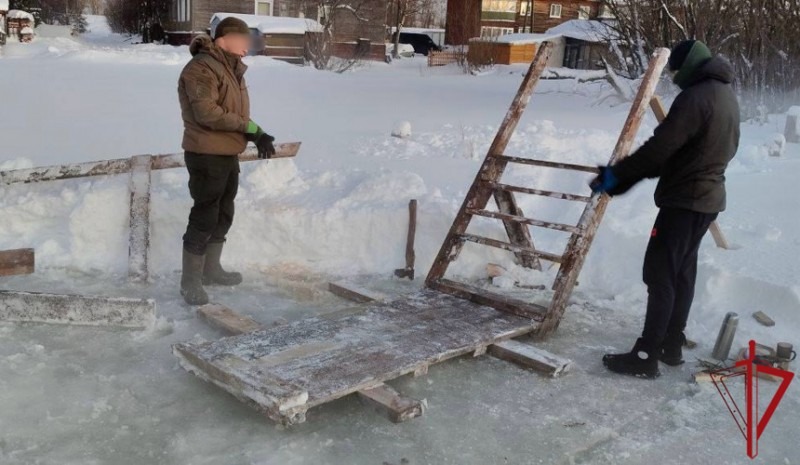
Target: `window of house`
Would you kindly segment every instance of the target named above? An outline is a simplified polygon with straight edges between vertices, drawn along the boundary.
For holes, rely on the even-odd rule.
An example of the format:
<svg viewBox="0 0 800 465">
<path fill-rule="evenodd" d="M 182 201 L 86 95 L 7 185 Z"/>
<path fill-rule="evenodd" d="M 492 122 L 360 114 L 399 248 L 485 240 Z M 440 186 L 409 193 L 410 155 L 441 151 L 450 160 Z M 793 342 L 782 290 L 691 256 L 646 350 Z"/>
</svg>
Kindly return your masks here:
<svg viewBox="0 0 800 465">
<path fill-rule="evenodd" d="M 591 11 L 590 7 L 588 6 L 580 6 L 578 12 L 578 18 L 583 20 L 587 20 L 590 19 Z"/>
<path fill-rule="evenodd" d="M 331 11 L 329 5 L 326 5 L 318 7 L 318 11 L 317 20 L 320 24 L 327 24 L 330 17 Z"/>
<path fill-rule="evenodd" d="M 550 18 L 561 18 L 562 12 L 562 5 L 560 4 L 551 4 L 550 9 Z"/>
<path fill-rule="evenodd" d="M 262 1 L 256 0 L 255 5 L 255 14 L 263 16 L 272 16 L 272 2 L 268 1 Z"/>
<path fill-rule="evenodd" d="M 177 0 L 174 5 L 174 16 L 178 22 L 186 22 L 190 20 L 191 0 Z"/>
<path fill-rule="evenodd" d="M 518 0 L 482 0 L 482 10 L 481 15 L 482 19 L 487 20 L 515 21 L 518 9 Z"/>
<path fill-rule="evenodd" d="M 498 27 L 488 27 L 486 26 L 481 28 L 481 37 L 488 38 L 498 37 L 502 35 L 514 33 L 514 28 Z"/>
<path fill-rule="evenodd" d="M 531 1 L 529 0 L 523 0 L 520 4 L 520 15 L 523 16 L 530 16 L 532 8 L 531 7 Z"/>
</svg>

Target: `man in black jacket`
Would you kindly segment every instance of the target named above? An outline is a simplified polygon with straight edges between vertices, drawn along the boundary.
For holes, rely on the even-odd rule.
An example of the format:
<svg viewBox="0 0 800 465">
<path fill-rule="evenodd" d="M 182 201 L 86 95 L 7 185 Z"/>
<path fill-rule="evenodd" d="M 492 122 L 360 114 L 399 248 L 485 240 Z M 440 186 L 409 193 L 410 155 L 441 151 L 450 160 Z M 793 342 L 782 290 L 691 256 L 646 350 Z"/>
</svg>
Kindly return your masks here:
<svg viewBox="0 0 800 465">
<path fill-rule="evenodd" d="M 665 120 L 655 129 L 654 136 L 630 156 L 612 166 L 601 167 L 601 172 L 591 183 L 592 189 L 612 196 L 622 194 L 644 178 L 660 178 L 655 193 L 655 201 L 660 210 L 651 233 L 644 261 L 643 279 L 648 288 L 648 301 L 643 333 L 629 353 L 604 355 L 603 362 L 611 371 L 649 378 L 659 377 L 658 360 L 673 366 L 683 363 L 681 348 L 685 341 L 684 331 L 694 295 L 699 246 L 710 225 L 726 207 L 725 170 L 738 149 L 740 132 L 739 107 L 732 88 L 733 70 L 726 60 L 714 56 L 704 44 L 698 41 L 683 41 L 673 49 L 668 68 L 675 74 L 673 80 L 682 90 L 674 102 Z"/>
</svg>

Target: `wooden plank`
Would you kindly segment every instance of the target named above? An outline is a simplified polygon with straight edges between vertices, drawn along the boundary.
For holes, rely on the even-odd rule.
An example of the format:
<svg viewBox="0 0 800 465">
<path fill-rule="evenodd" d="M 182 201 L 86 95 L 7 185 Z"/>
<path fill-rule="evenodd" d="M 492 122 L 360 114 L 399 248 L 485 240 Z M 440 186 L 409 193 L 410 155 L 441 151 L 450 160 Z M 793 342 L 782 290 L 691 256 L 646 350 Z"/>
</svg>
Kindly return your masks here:
<svg viewBox="0 0 800 465">
<path fill-rule="evenodd" d="M 524 217 L 479 209 L 468 209 L 467 212 L 472 215 L 480 216 L 488 218 L 499 219 L 506 221 L 516 222 L 538 227 L 576 234 L 582 234 L 582 231 L 578 228 L 574 226 L 559 223 L 543 221 Z"/>
<path fill-rule="evenodd" d="M 493 190 L 492 193 L 499 212 L 508 216 L 500 219 L 503 221 L 504 228 L 511 243 L 520 247 L 534 249 L 533 240 L 529 228 L 519 222 L 508 219 L 514 217 L 524 217 L 524 213 L 519 206 L 513 193 L 509 191 Z M 515 253 L 516 262 L 521 266 L 527 268 L 541 270 L 541 264 L 537 256 L 529 254 L 520 249 L 521 251 Z"/>
<path fill-rule="evenodd" d="M 557 329 L 568 303 L 584 262 L 603 217 L 610 198 L 608 195 L 593 194 L 578 223 L 578 227 L 585 231 L 583 236 L 573 235 L 568 242 L 565 255 L 554 284 L 554 296 L 544 322 L 537 330 L 537 336 L 541 338 L 547 337 Z M 648 106 L 655 93 L 662 72 L 667 63 L 670 51 L 662 47 L 655 52 L 634 101 L 610 160 L 610 165 L 630 154 L 636 136 Z"/>
<path fill-rule="evenodd" d="M 409 203 L 409 223 L 407 237 L 405 259 L 406 264 L 404 268 L 395 270 L 394 272 L 395 276 L 402 278 L 409 278 L 410 280 L 414 280 L 415 274 L 415 252 L 414 247 L 416 231 L 417 209 L 417 199 L 412 199 Z"/>
<path fill-rule="evenodd" d="M 0 276 L 8 276 L 15 275 L 32 274 L 35 269 L 35 258 L 34 249 L 29 248 L 3 251 L 0 251 Z"/>
<path fill-rule="evenodd" d="M 554 254 L 540 251 L 530 248 L 521 247 L 516 245 L 493 239 L 471 234 L 462 234 L 461 237 L 463 240 L 502 249 L 513 252 L 518 252 L 523 251 L 527 253 L 547 260 L 556 263 L 562 263 L 562 257 Z"/>
<path fill-rule="evenodd" d="M 498 182 L 508 164 L 499 157 L 505 150 L 522 114 L 525 110 L 536 86 L 552 52 L 552 45 L 546 41 L 539 49 L 536 58 L 532 63 L 516 95 L 484 160 L 440 249 L 426 278 L 426 285 L 430 285 L 440 280 L 445 274 L 449 265 L 459 254 L 463 245 L 460 235 L 464 234 L 472 217 L 466 212 L 467 208 L 482 208 L 486 206 L 490 197 L 496 192 L 488 186 L 487 182 Z M 511 240 L 520 241 L 521 237 L 515 237 Z"/>
<path fill-rule="evenodd" d="M 348 283 L 340 282 L 328 282 L 328 288 L 330 292 L 342 298 L 358 303 L 365 303 L 386 302 L 390 299 L 382 294 L 359 287 Z"/>
<path fill-rule="evenodd" d="M 512 340 L 495 343 L 487 349 L 492 356 L 521 365 L 525 367 L 533 369 L 548 376 L 557 377 L 569 371 L 572 365 L 572 361 L 543 350 L 521 342 Z"/>
<path fill-rule="evenodd" d="M 44 167 L 40 167 L 5 171 L 0 171 L 0 184 L 8 185 L 18 183 L 27 183 L 78 178 L 102 175 L 111 175 L 129 173 L 131 169 L 131 158 L 99 161 Z M 153 155 L 152 169 L 157 170 L 184 167 L 183 153 L 172 153 L 174 154 Z M 275 144 L 276 153 L 272 158 L 284 158 L 297 156 L 301 143 L 300 142 Z M 239 155 L 239 159 L 243 162 L 258 160 L 256 149 L 251 148 Z"/>
<path fill-rule="evenodd" d="M 263 329 L 263 325 L 248 317 L 239 314 L 224 305 L 211 303 L 202 306 L 197 309 L 198 315 L 214 326 L 230 334 L 236 334 L 236 335 Z"/>
<path fill-rule="evenodd" d="M 498 157 L 502 160 L 511 163 L 522 164 L 532 166 L 557 169 L 572 171 L 586 172 L 595 174 L 599 173 L 599 169 L 596 167 L 566 163 L 541 160 L 503 155 Z"/>
<path fill-rule="evenodd" d="M 709 226 L 709 230 L 718 248 L 729 249 L 731 248 L 721 229 L 718 222 L 716 220 Z M 651 108 L 656 118 L 659 123 L 663 122 L 667 115 L 666 109 L 662 101 L 659 96 L 655 95 L 651 99 L 650 104 Z"/>
<path fill-rule="evenodd" d="M 591 198 L 587 196 L 578 195 L 552 191 L 515 186 L 499 183 L 490 183 L 490 185 L 493 189 L 504 190 L 512 192 L 522 193 L 548 197 L 563 200 L 586 202 L 590 202 Z"/>
<path fill-rule="evenodd" d="M 425 402 L 405 397 L 389 386 L 384 384 L 380 384 L 373 388 L 362 390 L 358 392 L 359 397 L 368 403 L 373 405 L 394 423 L 401 423 L 423 415 L 425 408 Z"/>
<path fill-rule="evenodd" d="M 458 297 L 464 298 L 481 305 L 487 305 L 500 311 L 506 312 L 520 317 L 529 318 L 536 321 L 541 321 L 547 313 L 547 308 L 505 296 L 480 288 L 446 279 L 443 279 L 438 282 L 433 284 L 433 289 Z"/>
<path fill-rule="evenodd" d="M 285 325 L 208 342 L 187 342 L 174 345 L 173 350 L 187 369 L 264 411 L 272 418 L 285 424 L 293 424 L 305 421 L 305 410 L 344 396 L 374 387 L 403 375 L 418 372 L 429 365 L 462 355 L 473 353 L 477 348 L 529 333 L 537 326 L 536 322 L 430 290 L 425 290 L 388 305 L 372 305 L 363 313 L 335 318 L 310 318 Z M 307 393 L 307 399 L 291 398 L 290 392 Z"/>
<path fill-rule="evenodd" d="M 150 214 L 151 175 L 152 159 L 151 155 L 141 155 L 131 158 L 131 169 L 129 182 L 130 204 L 128 275 L 131 280 L 141 282 L 146 282 L 149 276 Z"/>
<path fill-rule="evenodd" d="M 103 326 L 115 326 L 129 328 L 149 328 L 154 323 L 156 314 L 156 302 L 152 299 L 144 299 L 73 295 L 65 295 L 11 291 L 0 291 L 0 321 L 27 322 Z"/>
</svg>

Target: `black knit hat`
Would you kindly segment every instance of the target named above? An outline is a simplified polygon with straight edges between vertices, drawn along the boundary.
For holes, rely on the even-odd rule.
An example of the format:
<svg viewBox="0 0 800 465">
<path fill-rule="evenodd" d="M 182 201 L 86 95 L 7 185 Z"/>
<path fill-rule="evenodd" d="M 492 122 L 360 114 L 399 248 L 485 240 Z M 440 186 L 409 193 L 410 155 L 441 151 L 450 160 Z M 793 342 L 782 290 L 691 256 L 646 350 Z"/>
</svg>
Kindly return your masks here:
<svg viewBox="0 0 800 465">
<path fill-rule="evenodd" d="M 669 69 L 672 71 L 676 71 L 680 70 L 696 41 L 694 40 L 683 40 L 673 47 L 669 60 Z"/>
<path fill-rule="evenodd" d="M 217 26 L 214 33 L 214 39 L 220 38 L 228 34 L 239 34 L 250 35 L 250 29 L 244 21 L 234 17 L 225 17 Z"/>
</svg>

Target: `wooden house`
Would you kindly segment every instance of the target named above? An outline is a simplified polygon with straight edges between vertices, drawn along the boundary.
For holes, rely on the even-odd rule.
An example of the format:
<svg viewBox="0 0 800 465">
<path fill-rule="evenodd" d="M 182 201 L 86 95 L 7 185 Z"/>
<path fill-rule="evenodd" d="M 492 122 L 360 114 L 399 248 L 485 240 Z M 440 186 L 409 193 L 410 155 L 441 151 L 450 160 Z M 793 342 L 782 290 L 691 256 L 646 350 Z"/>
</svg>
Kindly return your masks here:
<svg viewBox="0 0 800 465">
<path fill-rule="evenodd" d="M 550 67 L 561 67 L 564 60 L 565 38 L 559 35 L 524 33 L 517 33 L 494 37 L 475 38 L 470 40 L 467 58 L 470 64 L 475 66 L 496 65 L 507 65 L 519 63 L 531 63 L 535 56 L 541 44 L 546 41 L 554 45 L 548 65 Z"/>
<path fill-rule="evenodd" d="M 34 16 L 27 12 L 20 10 L 9 10 L 5 17 L 7 38 L 16 38 L 20 41 L 25 42 L 30 42 L 33 37 L 33 29 L 35 26 Z"/>
<path fill-rule="evenodd" d="M 221 12 L 267 16 L 273 15 L 276 0 L 170 0 L 167 19 L 162 25 L 164 29 L 167 43 L 173 45 L 184 45 L 189 44 L 194 36 L 200 34 L 208 32 L 213 13 Z"/>
<path fill-rule="evenodd" d="M 210 24 L 210 32 L 213 37 L 217 26 L 224 18 L 232 16 L 242 20 L 250 27 L 254 38 L 251 54 L 267 56 L 294 64 L 303 64 L 305 60 L 306 35 L 320 33 L 323 27 L 313 19 L 301 18 L 234 14 L 230 13 L 215 13 L 212 17 Z"/>
<path fill-rule="evenodd" d="M 447 11 L 446 42 L 451 45 L 466 45 L 471 38 L 481 37 L 485 38 L 517 33 L 544 33 L 549 29 L 573 19 L 589 20 L 597 18 L 601 13 L 604 0 L 448 0 Z"/>
<path fill-rule="evenodd" d="M 579 20 L 571 20 L 548 30 L 546 34 L 564 37 L 563 67 L 575 69 L 582 69 L 586 70 L 599 69 L 603 67 L 602 59 L 604 55 L 608 53 L 610 42 L 615 40 L 616 34 L 613 29 L 603 22 L 594 20 L 587 21 Z"/>
</svg>

